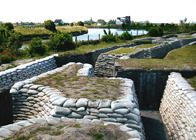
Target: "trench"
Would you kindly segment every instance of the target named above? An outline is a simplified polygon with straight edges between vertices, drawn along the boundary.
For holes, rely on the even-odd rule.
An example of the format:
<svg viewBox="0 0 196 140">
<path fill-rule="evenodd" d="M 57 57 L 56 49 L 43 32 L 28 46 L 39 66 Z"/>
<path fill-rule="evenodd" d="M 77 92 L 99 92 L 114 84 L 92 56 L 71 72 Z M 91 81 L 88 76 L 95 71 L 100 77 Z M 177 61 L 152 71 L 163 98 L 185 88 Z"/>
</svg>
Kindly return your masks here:
<svg viewBox="0 0 196 140">
<path fill-rule="evenodd" d="M 196 71 L 186 70 L 159 70 L 157 69 L 149 71 L 138 69 L 132 70 L 134 69 L 127 69 L 125 70 L 121 69 L 117 69 L 116 72 L 117 73 L 116 77 L 128 78 L 134 81 L 134 83 L 141 113 L 141 115 L 143 123 L 145 129 L 146 139 L 149 140 L 158 140 L 156 139 L 166 140 L 169 138 L 168 137 L 164 124 L 163 124 L 158 110 L 160 105 L 161 100 L 165 87 L 168 76 L 173 71 L 181 73 L 183 77 L 188 78 L 189 78 L 196 75 Z M 88 63 L 94 66 L 94 68 L 98 57 L 103 51 L 93 51 L 95 52 L 90 52 L 85 54 L 73 55 L 65 57 L 61 54 L 60 56 L 55 58 L 56 60 L 57 67 L 59 67 L 69 62 L 75 62 Z M 5 89 L 7 90 L 0 91 L 0 93 L 4 93 L 0 96 L 1 101 L 0 118 L 0 126 L 8 124 L 10 124 L 13 122 L 12 115 L 13 117 L 12 110 L 12 101 L 11 96 L 9 93 L 9 89 Z M 105 50 L 104 52 L 106 52 L 109 50 Z"/>
</svg>

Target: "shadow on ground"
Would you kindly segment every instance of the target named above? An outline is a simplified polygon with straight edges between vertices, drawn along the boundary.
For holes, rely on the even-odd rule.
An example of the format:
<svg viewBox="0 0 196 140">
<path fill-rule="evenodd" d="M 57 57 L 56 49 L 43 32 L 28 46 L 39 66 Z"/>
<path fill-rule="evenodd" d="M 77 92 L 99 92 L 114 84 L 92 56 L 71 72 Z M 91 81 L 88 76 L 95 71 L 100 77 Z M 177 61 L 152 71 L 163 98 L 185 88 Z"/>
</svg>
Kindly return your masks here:
<svg viewBox="0 0 196 140">
<path fill-rule="evenodd" d="M 143 110 L 141 111 L 142 121 L 144 126 L 146 138 L 146 140 L 169 140 L 166 129 L 163 123 L 162 122 L 161 117 L 158 111 L 147 110 Z"/>
</svg>

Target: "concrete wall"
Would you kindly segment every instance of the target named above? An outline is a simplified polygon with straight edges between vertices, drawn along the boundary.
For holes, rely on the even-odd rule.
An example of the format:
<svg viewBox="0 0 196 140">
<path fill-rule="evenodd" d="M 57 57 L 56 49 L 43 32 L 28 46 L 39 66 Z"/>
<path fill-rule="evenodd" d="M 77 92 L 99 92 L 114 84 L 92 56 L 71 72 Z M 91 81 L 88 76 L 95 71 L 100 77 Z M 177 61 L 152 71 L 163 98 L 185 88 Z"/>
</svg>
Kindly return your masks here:
<svg viewBox="0 0 196 140">
<path fill-rule="evenodd" d="M 40 74 L 42 73 L 53 69 L 56 68 L 55 58 L 54 57 L 58 55 L 51 55 L 53 56 L 45 57 L 47 58 L 37 60 L 26 64 L 20 65 L 14 68 L 9 69 L 5 71 L 0 72 L 0 88 L 10 88 L 15 83 L 19 81 L 23 81 L 24 80 Z"/>
<path fill-rule="evenodd" d="M 196 139 L 196 118 L 195 120 L 196 112 L 196 93 L 195 89 L 190 86 L 186 80 L 182 77 L 180 73 L 171 73 L 168 78 L 167 84 L 164 93 L 163 98 L 161 101 L 160 112 L 163 122 L 167 128 L 170 139 L 177 140 L 191 140 Z"/>
</svg>

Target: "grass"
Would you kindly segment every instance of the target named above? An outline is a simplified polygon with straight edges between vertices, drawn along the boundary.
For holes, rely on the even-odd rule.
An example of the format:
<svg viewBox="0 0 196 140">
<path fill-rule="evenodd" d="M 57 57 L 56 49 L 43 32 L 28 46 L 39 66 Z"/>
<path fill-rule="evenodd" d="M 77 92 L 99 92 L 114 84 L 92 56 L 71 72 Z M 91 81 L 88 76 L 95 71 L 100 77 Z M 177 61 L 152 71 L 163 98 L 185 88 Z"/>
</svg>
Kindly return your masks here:
<svg viewBox="0 0 196 140">
<path fill-rule="evenodd" d="M 76 76 L 77 72 L 82 66 L 83 65 L 78 65 L 74 64 L 76 65 L 71 65 L 62 71 L 54 75 L 51 75 L 47 77 L 40 79 L 32 84 L 48 86 L 58 89 L 62 92 L 65 97 L 70 98 L 79 98 L 98 99 L 107 99 L 116 100 L 117 98 L 123 94 L 120 91 L 120 85 L 123 81 L 116 79 L 114 80 L 105 78 L 97 77 L 80 77 Z"/>
<path fill-rule="evenodd" d="M 95 138 L 97 140 L 101 140 L 104 136 L 102 133 L 98 132 L 90 132 L 89 134 Z"/>
<path fill-rule="evenodd" d="M 185 39 L 190 38 L 194 38 L 194 36 L 192 35 L 184 35 L 181 37 L 175 37 L 178 39 Z"/>
<path fill-rule="evenodd" d="M 126 54 L 130 54 L 139 50 L 143 48 L 150 48 L 158 45 L 160 44 L 146 44 L 142 45 L 135 46 L 137 47 L 135 48 L 123 48 L 112 51 L 107 54 L 121 54 L 125 53 Z"/>
<path fill-rule="evenodd" d="M 161 44 L 142 44 L 144 45 L 139 45 L 135 47 L 138 49 L 147 48 L 151 48 L 159 45 Z"/>
<path fill-rule="evenodd" d="M 52 35 L 55 33 L 53 32 L 48 30 L 43 27 L 38 27 L 30 29 L 31 28 L 26 28 L 26 26 L 22 27 L 24 26 L 17 26 L 13 29 L 17 32 L 19 32 L 25 36 L 31 36 L 42 35 L 40 36 L 45 35 Z M 56 29 L 61 32 L 72 33 L 77 32 L 81 33 L 83 31 L 87 32 L 87 28 L 86 27 L 78 26 L 57 26 Z"/>
<path fill-rule="evenodd" d="M 84 54 L 94 50 L 102 49 L 107 48 L 114 46 L 129 44 L 131 44 L 134 42 L 132 41 L 122 41 L 120 42 L 112 42 L 108 43 L 104 42 L 100 42 L 99 44 L 94 45 L 90 44 L 92 45 L 84 45 L 80 46 L 73 50 L 65 51 L 67 52 L 61 52 L 65 54 L 64 55 L 79 54 Z"/>
<path fill-rule="evenodd" d="M 193 46 L 187 45 L 186 47 L 178 49 L 172 51 L 163 59 L 134 59 L 122 60 L 118 60 L 118 61 L 122 67 L 141 68 L 147 69 L 156 68 L 160 69 L 167 68 L 184 69 L 196 69 L 196 59 L 195 55 L 196 49 L 196 45 L 191 45 Z"/>
<path fill-rule="evenodd" d="M 196 89 L 196 76 L 194 76 L 194 77 L 186 79 L 191 86 Z"/>
<path fill-rule="evenodd" d="M 81 128 L 80 124 L 76 124 L 72 125 L 69 125 L 69 127 L 80 128 Z"/>
</svg>

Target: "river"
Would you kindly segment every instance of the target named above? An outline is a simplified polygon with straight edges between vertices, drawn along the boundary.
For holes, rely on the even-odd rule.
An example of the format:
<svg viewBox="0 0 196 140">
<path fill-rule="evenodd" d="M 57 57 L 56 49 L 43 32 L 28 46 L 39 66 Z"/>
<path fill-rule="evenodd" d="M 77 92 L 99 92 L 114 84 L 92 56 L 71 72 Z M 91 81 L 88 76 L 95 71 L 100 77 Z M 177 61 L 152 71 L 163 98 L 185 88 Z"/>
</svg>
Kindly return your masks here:
<svg viewBox="0 0 196 140">
<path fill-rule="evenodd" d="M 88 40 L 88 36 L 89 36 L 89 40 L 98 40 L 100 35 L 100 38 L 104 35 L 103 28 L 88 28 L 88 33 L 86 34 L 77 36 L 77 40 L 77 41 Z M 146 34 L 149 33 L 145 30 L 129 30 L 128 32 L 134 36 Z M 117 29 L 110 29 L 111 33 L 115 34 L 116 32 L 119 36 L 120 35 L 127 30 Z M 28 46 L 28 43 L 31 41 L 23 41 L 23 44 L 21 48 L 26 48 L 24 47 Z M 76 37 L 73 37 L 73 41 L 75 41 L 76 39 Z M 48 41 L 48 39 L 44 39 L 43 42 Z M 108 29 L 105 29 L 107 33 L 108 33 Z"/>
</svg>

